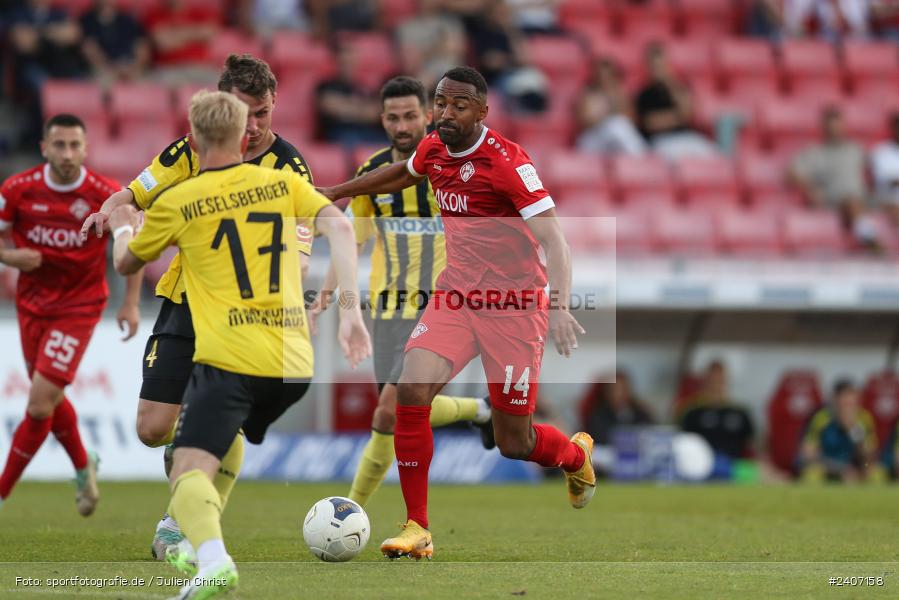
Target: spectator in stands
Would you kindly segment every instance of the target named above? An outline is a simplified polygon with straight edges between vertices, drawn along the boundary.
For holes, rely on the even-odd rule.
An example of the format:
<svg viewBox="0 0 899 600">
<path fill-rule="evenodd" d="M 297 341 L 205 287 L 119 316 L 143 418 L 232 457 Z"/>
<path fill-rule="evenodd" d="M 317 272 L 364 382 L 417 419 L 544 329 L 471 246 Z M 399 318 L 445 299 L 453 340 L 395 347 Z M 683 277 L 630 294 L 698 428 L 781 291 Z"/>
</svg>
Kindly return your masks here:
<svg viewBox="0 0 899 600">
<path fill-rule="evenodd" d="M 308 0 L 308 5 L 315 33 L 318 37 L 325 39 L 340 31 L 370 31 L 379 28 L 378 9 L 376 0 Z"/>
<path fill-rule="evenodd" d="M 870 156 L 870 167 L 875 190 L 875 196 L 879 204 L 885 208 L 895 225 L 899 226 L 899 113 L 893 113 L 890 118 L 891 139 L 882 142 L 873 149 Z"/>
<path fill-rule="evenodd" d="M 869 12 L 868 8 L 869 0 L 785 0 L 783 10 L 784 27 L 787 34 L 794 37 L 807 36 L 812 29 L 812 25 L 816 26 L 819 35 L 830 40 L 837 40 L 847 36 L 854 37 L 864 37 L 868 35 Z"/>
<path fill-rule="evenodd" d="M 115 0 L 96 0 L 93 9 L 83 15 L 80 22 L 84 37 L 82 44 L 82 50 L 94 73 L 104 83 L 109 83 L 121 79 L 132 80 L 140 78 L 148 67 L 150 59 L 150 49 L 149 42 L 142 27 L 133 16 L 118 9 Z"/>
<path fill-rule="evenodd" d="M 306 0 L 244 0 L 238 10 L 239 17 L 237 23 L 239 24 L 248 20 L 253 23 L 252 32 L 263 37 L 269 37 L 274 30 L 285 30 L 310 31 L 310 20 L 306 10 Z"/>
<path fill-rule="evenodd" d="M 782 37 L 783 31 L 783 16 L 782 7 L 778 0 L 754 0 L 751 5 L 747 17 L 747 32 L 750 36 L 767 38 L 771 40 L 778 40 Z"/>
<path fill-rule="evenodd" d="M 618 65 L 609 59 L 601 59 L 595 63 L 591 80 L 585 88 L 577 103 L 576 111 L 579 130 L 577 145 L 581 151 L 605 154 L 644 154 L 647 150 L 647 145 L 632 121 L 633 115 L 633 106 L 623 86 L 621 70 Z"/>
<path fill-rule="evenodd" d="M 488 0 L 480 18 L 468 20 L 469 36 L 478 61 L 479 69 L 490 85 L 499 90 L 506 99 L 510 109 L 514 111 L 533 112 L 543 111 L 547 106 L 547 81 L 544 75 L 535 68 L 527 66 L 519 32 L 513 26 L 510 13 L 504 0 Z"/>
<path fill-rule="evenodd" d="M 195 3 L 187 5 L 181 0 L 166 0 L 161 4 L 149 10 L 145 18 L 145 26 L 153 45 L 154 77 L 171 84 L 217 81 L 218 76 L 218 67 L 209 64 L 209 43 L 219 30 L 218 13 Z"/>
<path fill-rule="evenodd" d="M 512 22 L 517 29 L 527 35 L 538 34 L 553 34 L 560 33 L 558 11 L 561 0 L 506 0 L 512 12 Z"/>
<path fill-rule="evenodd" d="M 877 35 L 883 38 L 891 40 L 895 42 L 899 41 L 899 0 L 871 0 L 870 8 L 870 19 L 873 31 Z"/>
<path fill-rule="evenodd" d="M 752 455 L 753 436 L 755 431 L 751 417 L 746 409 L 734 403 L 729 396 L 726 367 L 722 361 L 716 360 L 710 363 L 706 369 L 700 391 L 691 401 L 681 421 L 681 427 L 684 431 L 696 433 L 706 439 L 715 452 L 735 459 Z"/>
<path fill-rule="evenodd" d="M 403 72 L 412 74 L 423 83 L 426 90 L 433 90 L 444 72 L 455 66 L 465 62 L 466 48 L 466 39 L 464 25 L 459 17 L 440 10 L 441 0 L 422 0 L 419 14 L 403 22 L 396 30 L 396 35 Z"/>
<path fill-rule="evenodd" d="M 24 92 L 29 114 L 28 123 L 21 142 L 29 145 L 41 137 L 42 119 L 40 111 L 40 91 L 45 81 L 50 78 L 77 78 L 86 75 L 85 64 L 79 48 L 82 37 L 81 27 L 62 6 L 55 5 L 51 0 L 28 0 L 9 12 L 9 41 L 15 65 L 15 75 L 17 86 Z"/>
<path fill-rule="evenodd" d="M 320 126 L 325 138 L 330 141 L 347 145 L 370 143 L 381 143 L 385 141 L 380 123 L 381 106 L 377 97 L 358 86 L 354 77 L 356 57 L 353 49 L 347 45 L 337 49 L 338 72 L 336 76 L 319 84 L 316 93 L 316 99 Z"/>
<path fill-rule="evenodd" d="M 822 113 L 822 142 L 806 148 L 795 157 L 790 167 L 789 178 L 804 195 L 812 207 L 837 209 L 841 212 L 847 228 L 852 232 L 859 243 L 865 246 L 876 245 L 876 239 L 869 220 L 864 218 L 866 190 L 864 150 L 860 145 L 846 137 L 842 113 L 838 107 L 827 107 Z"/>
<path fill-rule="evenodd" d="M 636 100 L 637 119 L 640 130 L 650 142 L 654 151 L 666 158 L 672 160 L 690 156 L 706 156 L 715 154 L 717 150 L 714 144 L 690 126 L 692 111 L 690 92 L 682 82 L 678 81 L 669 65 L 663 44 L 653 43 L 648 45 L 646 55 L 649 80 L 638 94 Z"/>
<path fill-rule="evenodd" d="M 876 467 L 875 460 L 877 445 L 873 417 L 861 407 L 859 389 L 849 379 L 841 379 L 835 385 L 829 407 L 822 409 L 812 417 L 801 444 L 799 460 L 803 479 L 814 480 L 826 479 L 830 481 L 858 481 L 867 479 Z"/>
<path fill-rule="evenodd" d="M 598 383 L 592 386 L 585 397 L 581 401 L 582 430 L 591 434 L 597 444 L 610 445 L 614 429 L 620 426 L 649 425 L 654 423 L 653 417 L 642 401 L 634 395 L 630 377 L 623 369 L 615 372 L 615 382 L 607 383 Z"/>
</svg>

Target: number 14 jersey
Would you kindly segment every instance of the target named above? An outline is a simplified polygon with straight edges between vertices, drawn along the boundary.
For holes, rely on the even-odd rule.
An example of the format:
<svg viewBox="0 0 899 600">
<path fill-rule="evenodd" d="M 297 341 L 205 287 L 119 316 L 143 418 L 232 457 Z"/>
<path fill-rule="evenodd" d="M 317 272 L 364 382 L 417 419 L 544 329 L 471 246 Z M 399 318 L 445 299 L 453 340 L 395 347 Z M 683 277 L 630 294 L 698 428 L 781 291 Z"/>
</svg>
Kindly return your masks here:
<svg viewBox="0 0 899 600">
<path fill-rule="evenodd" d="M 145 261 L 153 260 L 171 243 L 179 247 L 187 294 L 190 300 L 196 339 L 194 361 L 235 373 L 267 377 L 311 378 L 313 365 L 312 352 L 304 310 L 294 217 L 310 221 L 330 202 L 298 174 L 244 163 L 205 171 L 163 192 L 146 214 L 144 226 L 129 246 L 134 255 Z"/>
</svg>

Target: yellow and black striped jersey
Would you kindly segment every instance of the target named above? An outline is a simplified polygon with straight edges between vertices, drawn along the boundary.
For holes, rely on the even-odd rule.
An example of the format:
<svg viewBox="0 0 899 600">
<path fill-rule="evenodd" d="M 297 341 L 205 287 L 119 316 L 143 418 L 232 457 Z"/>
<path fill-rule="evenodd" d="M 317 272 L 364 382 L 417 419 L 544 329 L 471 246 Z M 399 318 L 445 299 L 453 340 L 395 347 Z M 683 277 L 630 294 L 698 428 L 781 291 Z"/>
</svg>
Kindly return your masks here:
<svg viewBox="0 0 899 600">
<path fill-rule="evenodd" d="M 352 199 L 348 209 L 352 213 L 357 243 L 362 243 L 375 236 L 375 244 L 372 256 L 370 291 L 372 306 L 372 319 L 417 319 L 440 273 L 446 265 L 445 239 L 439 208 L 428 179 L 394 194 L 356 196 Z M 392 160 L 392 149 L 388 147 L 377 152 L 357 170 L 357 176 L 390 164 Z"/>
<path fill-rule="evenodd" d="M 186 136 L 169 145 L 128 186 L 140 208 L 147 210 L 158 196 L 167 189 L 198 174 L 200 169 L 198 158 L 192 151 Z M 313 185 L 313 180 L 308 166 L 301 154 L 289 143 L 277 135 L 275 140 L 267 151 L 247 163 L 274 169 L 292 171 L 297 173 Z M 180 256 L 176 255 L 157 284 L 156 296 L 167 298 L 176 303 L 181 303 L 185 289 L 181 271 Z M 311 253 L 312 236 L 309 229 L 298 230 L 299 250 L 307 255 Z M 301 223 L 298 228 L 304 227 Z"/>
<path fill-rule="evenodd" d="M 265 377 L 309 378 L 313 372 L 313 355 L 305 314 L 297 238 L 293 230 L 296 217 L 312 222 L 320 211 L 331 203 L 298 174 L 243 163 L 206 170 L 161 194 L 146 215 L 144 225 L 128 246 L 133 254 L 144 261 L 154 260 L 169 244 L 178 246 L 196 334 L 194 361 L 235 373 Z"/>
</svg>

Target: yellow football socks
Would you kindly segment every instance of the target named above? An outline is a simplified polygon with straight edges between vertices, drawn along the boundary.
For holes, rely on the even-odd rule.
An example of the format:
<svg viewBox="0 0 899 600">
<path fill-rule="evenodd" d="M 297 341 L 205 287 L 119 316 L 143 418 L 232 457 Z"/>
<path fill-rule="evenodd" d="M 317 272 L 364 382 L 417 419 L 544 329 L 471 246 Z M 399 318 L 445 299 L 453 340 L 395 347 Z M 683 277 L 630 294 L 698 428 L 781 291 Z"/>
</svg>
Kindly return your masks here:
<svg viewBox="0 0 899 600">
<path fill-rule="evenodd" d="M 460 397 L 454 397 L 443 395 L 435 395 L 431 406 L 430 423 L 432 427 L 439 427 L 460 421 L 474 420 L 478 413 L 479 405 L 484 402 L 478 398 Z"/>
<path fill-rule="evenodd" d="M 229 449 L 222 459 L 218 471 L 213 478 L 212 483 L 219 495 L 221 502 L 221 510 L 224 511 L 231 492 L 235 484 L 241 468 L 244 455 L 244 437 L 242 432 L 239 432 L 232 443 Z"/>
<path fill-rule="evenodd" d="M 181 475 L 175 482 L 168 512 L 178 523 L 183 533 L 195 549 L 208 540 L 223 539 L 220 521 L 221 513 L 220 497 L 209 478 L 200 469 L 194 469 Z"/>
<path fill-rule="evenodd" d="M 385 434 L 373 430 L 357 467 L 356 474 L 352 483 L 349 498 L 363 507 L 378 488 L 394 460 L 395 455 L 393 434 Z"/>
</svg>

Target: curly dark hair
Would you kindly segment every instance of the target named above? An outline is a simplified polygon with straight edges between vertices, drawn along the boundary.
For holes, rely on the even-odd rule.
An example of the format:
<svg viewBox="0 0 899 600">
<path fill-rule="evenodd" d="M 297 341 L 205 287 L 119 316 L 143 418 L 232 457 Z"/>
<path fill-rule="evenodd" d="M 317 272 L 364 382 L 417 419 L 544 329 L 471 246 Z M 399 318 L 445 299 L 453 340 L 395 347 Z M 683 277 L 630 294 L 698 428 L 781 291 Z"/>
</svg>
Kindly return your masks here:
<svg viewBox="0 0 899 600">
<path fill-rule="evenodd" d="M 242 93 L 257 98 L 262 98 L 268 92 L 274 94 L 277 87 L 277 79 L 266 62 L 247 54 L 238 55 L 232 54 L 226 58 L 225 66 L 218 83 L 218 91 L 230 92 L 234 87 Z"/>
</svg>

